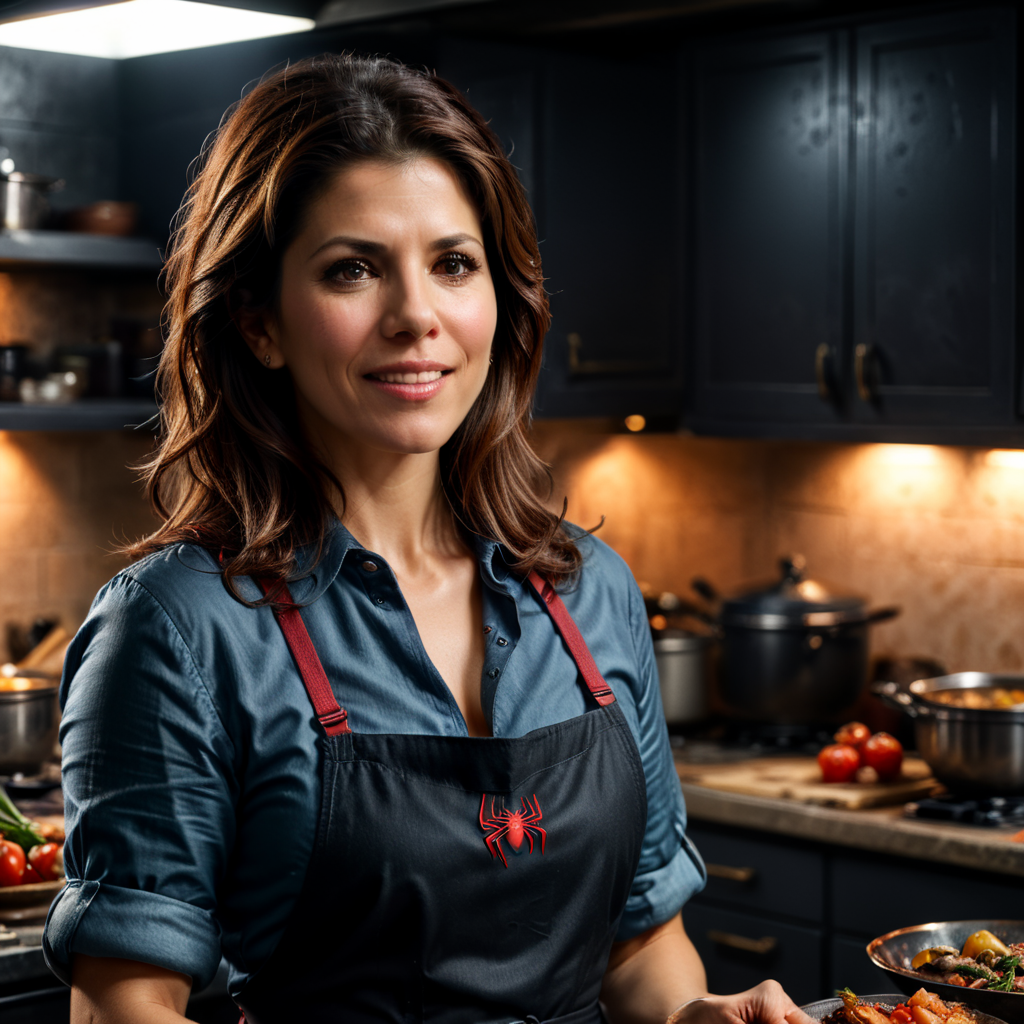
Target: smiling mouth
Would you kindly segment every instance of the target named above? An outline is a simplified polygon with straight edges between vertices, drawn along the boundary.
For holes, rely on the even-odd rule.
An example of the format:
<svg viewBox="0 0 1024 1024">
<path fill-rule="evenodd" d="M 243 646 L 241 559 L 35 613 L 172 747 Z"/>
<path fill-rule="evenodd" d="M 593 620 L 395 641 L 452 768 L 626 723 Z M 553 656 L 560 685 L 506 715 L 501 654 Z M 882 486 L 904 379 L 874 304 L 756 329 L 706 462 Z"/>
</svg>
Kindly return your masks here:
<svg viewBox="0 0 1024 1024">
<path fill-rule="evenodd" d="M 451 371 L 432 370 L 419 372 L 398 372 L 372 373 L 366 374 L 366 378 L 394 384 L 425 384 L 439 380 Z"/>
</svg>

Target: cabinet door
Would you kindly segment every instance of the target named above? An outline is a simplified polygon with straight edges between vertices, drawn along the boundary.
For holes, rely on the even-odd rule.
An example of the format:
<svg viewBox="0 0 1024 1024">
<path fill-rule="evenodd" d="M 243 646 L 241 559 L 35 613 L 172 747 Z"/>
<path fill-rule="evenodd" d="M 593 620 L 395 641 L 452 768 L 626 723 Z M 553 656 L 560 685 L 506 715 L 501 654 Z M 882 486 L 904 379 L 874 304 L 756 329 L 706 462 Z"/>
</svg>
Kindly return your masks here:
<svg viewBox="0 0 1024 1024">
<path fill-rule="evenodd" d="M 725 994 L 742 991 L 770 978 L 778 980 L 799 1005 L 821 998 L 824 983 L 823 936 L 820 930 L 784 924 L 772 919 L 698 904 L 688 904 L 683 909 L 684 925 L 705 966 L 709 991 Z"/>
<path fill-rule="evenodd" d="M 694 427 L 714 431 L 731 422 L 757 433 L 759 422 L 796 423 L 832 422 L 837 419 L 843 361 L 843 257 L 848 109 L 844 87 L 845 35 L 819 33 L 721 47 L 699 55 L 695 71 L 694 215 L 695 219 L 695 375 L 693 395 Z"/>
<path fill-rule="evenodd" d="M 855 416 L 862 421 L 901 424 L 1009 424 L 1013 416 L 1013 300 L 1014 161 L 1013 13 L 982 10 L 888 24 L 857 30 L 855 290 L 855 334 L 858 383 Z"/>
<path fill-rule="evenodd" d="M 546 342 L 545 364 L 536 409 L 541 416 L 676 416 L 681 411 L 682 370 L 678 315 L 682 307 L 681 245 L 677 203 L 677 149 L 679 133 L 676 114 L 674 65 L 670 59 L 653 54 L 642 60 L 562 53 L 546 54 L 543 91 L 542 168 L 538 204 L 542 258 L 553 318 Z"/>
</svg>

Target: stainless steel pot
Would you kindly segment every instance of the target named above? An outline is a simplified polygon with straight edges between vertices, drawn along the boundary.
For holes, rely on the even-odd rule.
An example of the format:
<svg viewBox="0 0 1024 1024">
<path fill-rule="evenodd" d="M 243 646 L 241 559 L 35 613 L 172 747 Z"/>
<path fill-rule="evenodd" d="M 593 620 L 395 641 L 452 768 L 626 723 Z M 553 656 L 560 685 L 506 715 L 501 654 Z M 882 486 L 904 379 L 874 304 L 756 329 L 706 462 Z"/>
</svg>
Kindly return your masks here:
<svg viewBox="0 0 1024 1024">
<path fill-rule="evenodd" d="M 781 560 L 781 576 L 778 580 L 719 602 L 718 621 L 722 644 L 719 677 L 719 694 L 723 703 L 737 717 L 774 724 L 820 724 L 840 721 L 856 701 L 867 680 L 868 626 L 897 616 L 899 608 L 868 609 L 863 598 L 804 577 L 804 560 L 798 556 Z M 695 589 L 706 597 L 709 587 L 702 581 L 695 582 Z"/>
<path fill-rule="evenodd" d="M 57 738 L 59 722 L 58 684 L 56 680 L 25 680 L 30 689 L 0 689 L 0 772 L 7 774 L 19 771 L 29 773 L 37 772 L 45 760 L 52 756 Z M 12 684 L 16 680 L 4 681 Z"/>
<path fill-rule="evenodd" d="M 64 187 L 64 181 L 39 175 L 15 171 L 0 176 L 3 202 L 3 228 L 10 230 L 39 228 L 44 225 L 50 211 L 48 192 L 57 191 Z"/>
<path fill-rule="evenodd" d="M 929 699 L 929 695 L 943 690 L 991 687 L 1024 688 L 1024 675 L 993 675 L 974 671 L 915 681 L 906 690 L 893 683 L 878 684 L 874 690 L 883 700 L 907 713 L 913 720 L 917 751 L 940 781 L 955 791 L 994 794 L 1024 794 L 1024 709 L 971 709 L 955 707 Z"/>
<path fill-rule="evenodd" d="M 671 728 L 702 721 L 708 714 L 709 654 L 712 638 L 676 630 L 669 630 L 654 640 L 654 647 L 662 700 L 666 721 Z"/>
</svg>

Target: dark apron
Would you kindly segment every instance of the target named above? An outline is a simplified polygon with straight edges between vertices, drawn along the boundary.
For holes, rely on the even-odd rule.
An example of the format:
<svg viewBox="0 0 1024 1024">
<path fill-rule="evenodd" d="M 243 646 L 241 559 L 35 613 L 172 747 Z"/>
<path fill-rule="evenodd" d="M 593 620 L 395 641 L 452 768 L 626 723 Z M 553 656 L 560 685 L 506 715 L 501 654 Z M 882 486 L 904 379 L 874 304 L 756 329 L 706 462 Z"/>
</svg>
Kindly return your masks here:
<svg viewBox="0 0 1024 1024">
<path fill-rule="evenodd" d="M 321 804 L 316 839 L 301 895 L 274 954 L 241 991 L 238 1001 L 248 1024 L 367 1024 L 437 1021 L 446 1024 L 507 1024 L 518 1021 L 593 1024 L 601 1020 L 598 997 L 609 953 L 637 868 L 646 822 L 646 791 L 641 760 L 624 717 L 560 597 L 534 573 L 530 580 L 568 647 L 595 707 L 582 716 L 514 738 L 353 733 L 335 698 L 297 608 L 289 608 L 277 616 L 324 731 Z M 569 679 L 537 679 L 538 690 L 572 684 Z"/>
</svg>

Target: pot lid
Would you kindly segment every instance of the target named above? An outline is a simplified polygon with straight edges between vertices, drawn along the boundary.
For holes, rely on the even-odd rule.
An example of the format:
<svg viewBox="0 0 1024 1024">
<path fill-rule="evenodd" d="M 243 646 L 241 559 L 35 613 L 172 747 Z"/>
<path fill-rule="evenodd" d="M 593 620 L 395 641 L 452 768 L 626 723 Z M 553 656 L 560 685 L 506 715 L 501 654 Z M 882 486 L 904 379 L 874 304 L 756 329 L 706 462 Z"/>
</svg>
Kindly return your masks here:
<svg viewBox="0 0 1024 1024">
<path fill-rule="evenodd" d="M 807 616 L 828 613 L 844 622 L 865 617 L 865 602 L 862 597 L 818 580 L 805 578 L 805 559 L 798 554 L 780 560 L 781 577 L 773 582 L 754 587 L 724 601 L 722 608 L 722 620 L 728 622 L 755 616 L 770 616 L 781 624 L 785 622 L 795 625 L 808 625 Z"/>
</svg>

